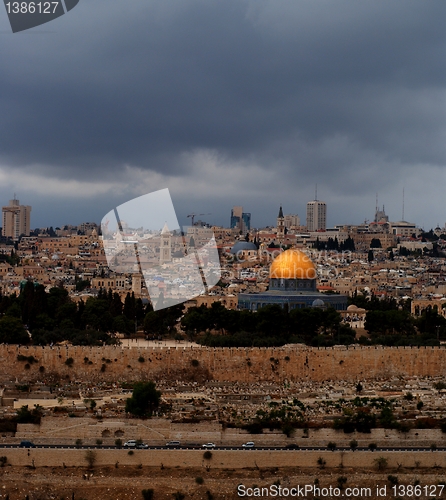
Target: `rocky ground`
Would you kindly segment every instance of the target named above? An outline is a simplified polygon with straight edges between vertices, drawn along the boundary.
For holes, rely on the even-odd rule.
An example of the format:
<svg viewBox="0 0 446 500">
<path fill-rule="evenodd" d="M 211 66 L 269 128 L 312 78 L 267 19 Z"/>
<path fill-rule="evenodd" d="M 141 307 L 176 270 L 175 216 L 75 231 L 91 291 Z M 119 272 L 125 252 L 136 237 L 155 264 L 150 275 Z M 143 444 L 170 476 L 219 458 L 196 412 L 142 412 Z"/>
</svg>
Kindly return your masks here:
<svg viewBox="0 0 446 500">
<path fill-rule="evenodd" d="M 446 482 L 446 471 L 439 469 L 369 470 L 337 469 L 299 469 L 295 468 L 275 469 L 212 470 L 194 469 L 162 469 L 130 467 L 95 468 L 89 471 L 85 468 L 39 468 L 33 469 L 7 466 L 0 469 L 0 499 L 17 500 L 100 500 L 145 500 L 141 490 L 154 489 L 153 500 L 177 499 L 215 500 L 243 498 L 237 494 L 237 486 L 241 484 L 247 488 L 258 487 L 268 487 L 273 484 L 286 488 L 317 484 L 320 488 L 332 486 L 334 488 L 339 486 L 339 478 L 344 477 L 346 481 L 344 487 L 370 487 L 373 495 L 361 494 L 353 498 L 413 498 L 414 495 L 394 496 L 390 476 L 401 485 L 435 485 L 436 495 L 422 495 L 415 498 L 446 498 L 445 492 L 440 497 L 440 489 L 437 485 Z M 322 495 L 318 498 L 338 498 L 334 495 L 329 496 Z M 376 495 L 376 487 L 380 486 L 380 492 L 386 494 Z M 293 498 L 281 495 L 275 498 Z M 316 498 L 312 494 L 307 498 Z"/>
</svg>

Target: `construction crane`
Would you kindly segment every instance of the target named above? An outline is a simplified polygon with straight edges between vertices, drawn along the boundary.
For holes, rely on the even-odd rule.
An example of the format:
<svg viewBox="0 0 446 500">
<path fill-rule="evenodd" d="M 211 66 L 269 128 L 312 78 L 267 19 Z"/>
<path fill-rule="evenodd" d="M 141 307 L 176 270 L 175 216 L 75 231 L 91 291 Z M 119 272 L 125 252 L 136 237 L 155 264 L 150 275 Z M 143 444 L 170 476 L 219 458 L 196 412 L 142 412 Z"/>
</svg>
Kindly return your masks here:
<svg viewBox="0 0 446 500">
<path fill-rule="evenodd" d="M 187 215 L 188 218 L 191 218 L 192 226 L 194 226 L 194 220 L 195 216 L 207 215 L 211 215 L 211 213 L 202 213 L 200 214 L 196 213 L 192 213 Z"/>
</svg>

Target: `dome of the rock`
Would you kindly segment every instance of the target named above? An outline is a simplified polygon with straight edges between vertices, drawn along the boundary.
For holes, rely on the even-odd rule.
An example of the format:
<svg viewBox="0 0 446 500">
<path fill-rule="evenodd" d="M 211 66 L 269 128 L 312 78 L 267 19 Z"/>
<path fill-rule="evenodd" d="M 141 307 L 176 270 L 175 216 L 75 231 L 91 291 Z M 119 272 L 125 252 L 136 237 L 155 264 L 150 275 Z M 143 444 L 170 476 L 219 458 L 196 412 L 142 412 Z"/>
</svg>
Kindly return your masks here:
<svg viewBox="0 0 446 500">
<path fill-rule="evenodd" d="M 270 278 L 287 279 L 316 279 L 316 269 L 310 258 L 302 251 L 294 249 L 289 249 L 279 255 L 273 262 L 270 268 Z"/>
</svg>

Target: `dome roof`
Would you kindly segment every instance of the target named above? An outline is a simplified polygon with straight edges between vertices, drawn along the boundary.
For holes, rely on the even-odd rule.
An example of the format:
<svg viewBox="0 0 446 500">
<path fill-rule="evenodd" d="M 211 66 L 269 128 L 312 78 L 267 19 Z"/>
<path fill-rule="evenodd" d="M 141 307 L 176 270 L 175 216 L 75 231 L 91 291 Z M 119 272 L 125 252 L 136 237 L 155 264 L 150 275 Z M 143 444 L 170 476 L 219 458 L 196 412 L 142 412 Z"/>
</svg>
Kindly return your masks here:
<svg viewBox="0 0 446 500">
<path fill-rule="evenodd" d="M 312 307 L 324 307 L 325 305 L 325 304 L 322 299 L 317 299 L 312 302 Z"/>
<path fill-rule="evenodd" d="M 234 245 L 230 251 L 231 254 L 236 254 L 240 251 L 257 251 L 257 247 L 254 243 L 250 242 L 243 241 L 239 241 L 234 244 Z"/>
<path fill-rule="evenodd" d="M 299 279 L 316 279 L 316 270 L 314 265 L 308 256 L 304 252 L 294 249 L 289 249 L 279 255 L 273 262 L 270 268 L 270 278 Z"/>
</svg>

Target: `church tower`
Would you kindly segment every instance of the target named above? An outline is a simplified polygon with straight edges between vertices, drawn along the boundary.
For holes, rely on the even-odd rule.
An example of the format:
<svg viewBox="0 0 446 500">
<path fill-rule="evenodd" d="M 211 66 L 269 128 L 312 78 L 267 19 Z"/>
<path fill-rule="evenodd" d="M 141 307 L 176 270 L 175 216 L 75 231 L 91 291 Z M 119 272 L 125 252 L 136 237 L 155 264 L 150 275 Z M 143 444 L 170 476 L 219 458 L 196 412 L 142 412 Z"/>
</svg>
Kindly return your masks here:
<svg viewBox="0 0 446 500">
<path fill-rule="evenodd" d="M 172 259 L 171 254 L 171 234 L 168 227 L 166 222 L 161 232 L 160 251 L 160 265 L 161 265 L 167 262 L 171 262 Z"/>
<path fill-rule="evenodd" d="M 282 243 L 284 239 L 285 229 L 284 221 L 284 217 L 283 213 L 282 206 L 280 206 L 279 215 L 278 213 L 277 222 L 277 237 L 279 242 Z"/>
</svg>

